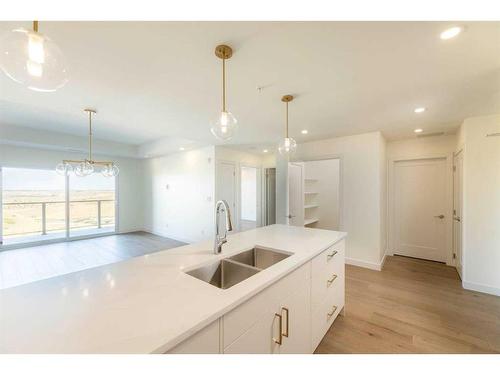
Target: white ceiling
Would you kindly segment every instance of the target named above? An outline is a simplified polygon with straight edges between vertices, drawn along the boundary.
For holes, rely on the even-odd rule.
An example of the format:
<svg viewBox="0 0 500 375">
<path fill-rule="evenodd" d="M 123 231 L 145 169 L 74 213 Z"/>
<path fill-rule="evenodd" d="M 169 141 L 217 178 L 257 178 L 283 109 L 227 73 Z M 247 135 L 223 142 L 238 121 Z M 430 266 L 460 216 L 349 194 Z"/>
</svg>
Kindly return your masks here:
<svg viewBox="0 0 500 375">
<path fill-rule="evenodd" d="M 83 107 L 96 107 L 99 112 L 95 120 L 95 133 L 97 138 L 138 145 L 167 137 L 191 140 L 198 143 L 216 143 L 209 130 L 211 121 L 220 109 L 221 66 L 213 51 L 216 44 L 225 43 L 233 46 L 234 54 L 228 64 L 228 107 L 238 120 L 240 129 L 232 144 L 274 145 L 283 134 L 284 104 L 279 100 L 284 93 L 297 96 L 290 106 L 290 132 L 299 142 L 379 130 L 390 140 L 412 136 L 414 127 L 422 127 L 426 132 L 453 131 L 466 117 L 500 112 L 500 22 L 465 22 L 466 31 L 453 40 L 439 40 L 439 32 L 454 24 L 449 22 L 40 22 L 40 30 L 59 44 L 69 62 L 70 82 L 56 93 L 33 92 L 13 82 L 0 72 L 0 123 L 80 135 L 88 130 Z M 29 26 L 28 22 L 0 22 L 0 33 L 21 26 Z M 429 109 L 418 116 L 412 110 L 420 105 Z M 299 133 L 304 127 L 310 131 L 307 137 Z"/>
</svg>

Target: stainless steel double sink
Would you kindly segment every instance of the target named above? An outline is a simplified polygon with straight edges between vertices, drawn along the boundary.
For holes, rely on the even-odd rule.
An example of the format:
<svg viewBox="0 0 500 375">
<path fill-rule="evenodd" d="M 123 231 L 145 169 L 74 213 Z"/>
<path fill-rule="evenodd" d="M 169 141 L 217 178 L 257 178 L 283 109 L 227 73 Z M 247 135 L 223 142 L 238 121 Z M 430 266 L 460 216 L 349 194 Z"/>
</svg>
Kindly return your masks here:
<svg viewBox="0 0 500 375">
<path fill-rule="evenodd" d="M 187 272 L 187 274 L 221 289 L 227 289 L 271 266 L 287 258 L 292 254 L 276 250 L 267 249 L 259 247 L 255 247 L 230 257 L 218 261 L 208 265 L 197 268 Z"/>
</svg>

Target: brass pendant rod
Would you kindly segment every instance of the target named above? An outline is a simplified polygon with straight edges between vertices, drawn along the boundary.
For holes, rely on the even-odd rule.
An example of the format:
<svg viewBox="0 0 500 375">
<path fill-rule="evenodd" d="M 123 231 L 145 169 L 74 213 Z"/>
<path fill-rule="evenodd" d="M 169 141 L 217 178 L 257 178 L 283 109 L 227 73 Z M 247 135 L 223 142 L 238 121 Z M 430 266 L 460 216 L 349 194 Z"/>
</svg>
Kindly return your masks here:
<svg viewBox="0 0 500 375">
<path fill-rule="evenodd" d="M 33 21 L 33 30 L 34 32 L 38 32 L 38 21 Z"/>
<path fill-rule="evenodd" d="M 225 112 L 226 112 L 226 87 L 225 68 L 225 60 L 227 59 L 222 59 L 222 78 L 223 76 L 222 83 L 223 81 L 222 87 L 223 85 L 222 94 L 222 111 Z"/>
<path fill-rule="evenodd" d="M 92 162 L 92 113 L 91 111 L 87 112 L 89 113 L 89 161 Z"/>
<path fill-rule="evenodd" d="M 288 138 L 289 132 L 288 115 L 288 102 L 286 102 L 286 138 Z"/>
</svg>

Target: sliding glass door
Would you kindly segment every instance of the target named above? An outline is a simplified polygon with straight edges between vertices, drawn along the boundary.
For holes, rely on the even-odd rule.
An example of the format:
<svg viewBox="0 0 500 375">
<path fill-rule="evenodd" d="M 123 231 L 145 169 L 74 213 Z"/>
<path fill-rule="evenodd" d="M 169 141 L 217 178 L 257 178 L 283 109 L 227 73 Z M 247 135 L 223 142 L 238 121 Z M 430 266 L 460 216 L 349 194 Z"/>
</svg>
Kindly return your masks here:
<svg viewBox="0 0 500 375">
<path fill-rule="evenodd" d="M 41 242 L 48 240 L 61 240 L 83 236 L 92 236 L 105 233 L 112 233 L 116 231 L 115 208 L 115 178 L 107 178 L 99 174 L 84 177 L 68 176 L 60 176 L 54 170 L 2 167 L 0 171 L 1 208 L 0 245 L 6 246 L 26 243 Z"/>
<path fill-rule="evenodd" d="M 65 208 L 65 178 L 52 170 L 27 169 L 15 168 L 2 168 L 2 241 L 5 245 L 62 238 L 66 237 Z"/>
<path fill-rule="evenodd" d="M 82 236 L 113 232 L 115 231 L 115 178 L 104 177 L 100 174 L 94 174 L 83 178 L 72 175 L 69 178 L 69 231 L 71 237 Z"/>
</svg>

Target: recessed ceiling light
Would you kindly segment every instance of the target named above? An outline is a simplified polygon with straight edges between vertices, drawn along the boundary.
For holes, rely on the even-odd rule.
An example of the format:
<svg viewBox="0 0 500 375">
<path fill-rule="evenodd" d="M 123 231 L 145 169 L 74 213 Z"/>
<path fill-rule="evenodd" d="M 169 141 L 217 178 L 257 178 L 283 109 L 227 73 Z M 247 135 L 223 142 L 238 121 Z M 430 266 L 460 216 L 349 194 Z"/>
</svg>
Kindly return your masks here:
<svg viewBox="0 0 500 375">
<path fill-rule="evenodd" d="M 180 147 L 179 149 L 180 151 L 184 151 L 186 149 L 184 147 Z"/>
<path fill-rule="evenodd" d="M 426 108 L 424 107 L 417 107 L 419 108 L 415 108 L 414 111 L 416 113 L 422 113 L 426 111 Z"/>
<path fill-rule="evenodd" d="M 300 132 L 303 134 L 308 134 L 308 130 L 305 129 Z"/>
<path fill-rule="evenodd" d="M 264 153 L 268 153 L 268 150 L 266 149 L 263 150 Z"/>
<path fill-rule="evenodd" d="M 455 26 L 445 30 L 440 34 L 440 38 L 443 40 L 447 40 L 455 37 L 460 34 L 463 30 L 463 28 L 459 26 Z"/>
<path fill-rule="evenodd" d="M 414 130 L 415 133 L 419 133 L 423 132 L 423 129 L 419 128 L 418 128 Z"/>
</svg>

